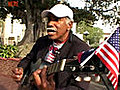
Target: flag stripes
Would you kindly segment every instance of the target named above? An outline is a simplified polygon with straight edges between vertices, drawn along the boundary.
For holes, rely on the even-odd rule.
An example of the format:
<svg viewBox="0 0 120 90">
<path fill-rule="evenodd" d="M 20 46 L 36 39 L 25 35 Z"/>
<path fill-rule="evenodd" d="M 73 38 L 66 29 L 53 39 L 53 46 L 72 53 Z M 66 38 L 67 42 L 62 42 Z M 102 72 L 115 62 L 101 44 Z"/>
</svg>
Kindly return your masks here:
<svg viewBox="0 0 120 90">
<path fill-rule="evenodd" d="M 117 69 L 113 66 L 112 62 L 108 61 L 110 60 L 106 58 L 103 53 L 98 53 L 97 55 L 102 61 L 106 66 L 107 67 L 115 74 L 116 78 L 118 78 L 117 74 L 118 76 L 118 70 L 115 70 Z M 103 57 L 104 57 L 104 58 L 103 59 Z M 108 65 L 108 63 L 109 63 L 109 64 Z"/>
<path fill-rule="evenodd" d="M 115 47 L 112 47 L 116 45 L 115 43 L 113 46 L 112 46 L 110 42 L 105 41 L 96 49 L 95 53 L 101 60 L 106 66 L 109 70 L 109 72 L 107 76 L 108 78 L 111 82 L 115 90 L 117 90 L 118 81 L 119 67 L 119 55 Z M 118 41 L 118 37 L 119 37 L 118 35 L 117 39 Z M 113 41 L 116 43 L 118 42 Z M 117 48 L 118 50 L 118 45 Z"/>
<path fill-rule="evenodd" d="M 115 90 L 117 90 L 118 83 L 119 67 L 120 50 L 120 37 L 119 35 L 120 31 L 120 27 L 118 27 L 114 32 L 110 34 L 110 35 L 98 48 L 85 58 L 81 57 L 84 55 L 85 57 L 85 52 L 83 52 L 79 54 L 78 55 L 78 59 L 80 64 L 81 62 L 80 66 L 82 66 L 86 64 L 90 59 L 91 58 L 95 55 L 93 54 L 96 54 L 107 68 L 108 68 L 109 72 L 107 75 L 108 78 L 111 82 Z M 89 51 L 88 53 L 90 53 Z"/>
<path fill-rule="evenodd" d="M 115 66 L 118 71 L 119 66 L 118 61 L 119 60 L 114 57 L 117 56 L 113 53 L 109 51 L 109 49 L 104 48 L 100 50 L 102 51 L 100 52 L 104 53 L 104 55 L 110 60 L 108 61 L 112 61 L 110 62 L 114 64 L 112 65 L 116 65 Z M 107 45 L 104 45 L 105 48 Z M 113 54 L 114 54 L 114 55 L 113 56 Z"/>
<path fill-rule="evenodd" d="M 119 61 L 118 61 L 119 56 L 116 50 L 115 50 L 115 48 L 113 48 L 109 43 L 106 42 L 104 43 L 103 47 L 101 47 L 101 49 L 99 49 L 99 51 L 96 50 L 95 53 L 104 62 L 105 65 L 107 65 L 108 68 L 113 71 L 112 72 L 114 72 L 116 76 L 116 78 L 118 78 L 118 72 L 119 72 Z M 116 58 L 112 58 L 112 57 L 116 57 Z M 107 48 L 106 48 L 107 45 Z M 109 50 L 108 47 L 109 47 Z M 111 55 L 109 56 L 109 55 Z M 106 50 L 105 50 L 106 49 Z M 116 59 L 117 58 L 117 59 Z"/>
<path fill-rule="evenodd" d="M 115 89 L 116 90 L 117 90 L 117 85 L 118 83 L 116 79 L 112 73 L 110 71 L 107 75 L 107 76 L 111 82 Z"/>
<path fill-rule="evenodd" d="M 119 56 L 118 53 L 116 52 L 116 49 L 115 52 L 112 50 L 115 49 L 110 44 L 108 44 L 109 46 L 106 45 L 105 43 L 104 47 L 106 47 L 106 50 L 108 50 L 108 52 L 112 52 L 108 54 L 111 54 L 112 56 L 115 56 L 111 58 L 116 58 L 116 60 L 118 61 L 119 58 L 118 58 Z M 111 53 L 112 53 L 112 54 Z M 116 63 L 117 63 L 117 62 Z M 118 64 L 119 65 L 119 64 Z"/>
</svg>

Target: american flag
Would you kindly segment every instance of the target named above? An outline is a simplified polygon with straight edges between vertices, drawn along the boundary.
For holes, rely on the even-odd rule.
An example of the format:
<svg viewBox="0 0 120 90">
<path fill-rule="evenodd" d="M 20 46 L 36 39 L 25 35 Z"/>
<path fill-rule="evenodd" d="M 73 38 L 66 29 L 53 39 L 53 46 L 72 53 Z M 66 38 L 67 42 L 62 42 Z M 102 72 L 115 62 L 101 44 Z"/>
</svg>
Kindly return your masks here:
<svg viewBox="0 0 120 90">
<path fill-rule="evenodd" d="M 115 90 L 117 90 L 118 82 L 119 67 L 119 55 L 120 49 L 119 38 L 120 28 L 118 28 L 110 35 L 111 36 L 107 38 L 95 51 L 95 53 L 105 65 L 108 69 L 109 71 L 108 75 L 107 76 L 108 78 L 111 82 Z"/>
</svg>

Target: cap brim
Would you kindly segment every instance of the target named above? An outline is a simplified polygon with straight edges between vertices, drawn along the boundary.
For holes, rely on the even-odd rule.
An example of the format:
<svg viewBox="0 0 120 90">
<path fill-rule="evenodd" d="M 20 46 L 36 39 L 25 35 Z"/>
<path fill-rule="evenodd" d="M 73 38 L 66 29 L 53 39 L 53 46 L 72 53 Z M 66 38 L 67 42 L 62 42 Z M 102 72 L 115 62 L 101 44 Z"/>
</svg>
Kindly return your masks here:
<svg viewBox="0 0 120 90">
<path fill-rule="evenodd" d="M 49 10 L 44 10 L 41 14 L 42 19 L 43 18 L 48 17 L 48 16 L 50 13 L 57 17 L 61 18 L 62 17 L 67 17 L 65 16 L 60 16 L 60 15 L 53 12 Z M 71 17 L 70 19 L 73 21 L 73 19 Z"/>
<path fill-rule="evenodd" d="M 67 16 L 62 16 L 58 15 L 55 13 L 49 10 L 44 10 L 41 14 L 42 19 L 43 18 L 47 17 L 50 13 L 54 15 L 55 16 L 60 18 L 61 17 L 65 17 Z"/>
</svg>

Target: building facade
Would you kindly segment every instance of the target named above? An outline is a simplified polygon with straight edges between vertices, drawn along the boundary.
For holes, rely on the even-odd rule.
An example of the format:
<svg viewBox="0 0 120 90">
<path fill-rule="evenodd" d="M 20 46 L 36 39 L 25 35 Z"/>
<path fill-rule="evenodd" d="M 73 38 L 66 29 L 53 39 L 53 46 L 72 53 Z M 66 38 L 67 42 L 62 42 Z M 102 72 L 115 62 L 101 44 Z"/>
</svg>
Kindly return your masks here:
<svg viewBox="0 0 120 90">
<path fill-rule="evenodd" d="M 0 43 L 3 45 L 7 44 L 5 45 L 13 44 L 11 45 L 16 44 L 21 41 L 25 33 L 25 28 L 26 30 L 25 24 L 21 24 L 21 19 L 14 19 L 12 22 L 12 15 L 10 14 L 8 14 L 5 20 L 6 21 L 2 21 L 1 19 L 0 28 Z"/>
</svg>

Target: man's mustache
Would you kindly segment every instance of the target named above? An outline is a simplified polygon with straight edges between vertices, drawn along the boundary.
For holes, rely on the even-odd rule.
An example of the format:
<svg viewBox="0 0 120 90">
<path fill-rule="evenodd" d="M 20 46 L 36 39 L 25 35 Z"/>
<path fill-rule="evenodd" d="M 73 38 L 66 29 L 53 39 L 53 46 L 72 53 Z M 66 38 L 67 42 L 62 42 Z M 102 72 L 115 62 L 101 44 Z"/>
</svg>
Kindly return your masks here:
<svg viewBox="0 0 120 90">
<path fill-rule="evenodd" d="M 49 26 L 48 28 L 47 26 L 47 32 L 56 32 L 56 30 Z"/>
</svg>

